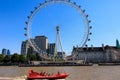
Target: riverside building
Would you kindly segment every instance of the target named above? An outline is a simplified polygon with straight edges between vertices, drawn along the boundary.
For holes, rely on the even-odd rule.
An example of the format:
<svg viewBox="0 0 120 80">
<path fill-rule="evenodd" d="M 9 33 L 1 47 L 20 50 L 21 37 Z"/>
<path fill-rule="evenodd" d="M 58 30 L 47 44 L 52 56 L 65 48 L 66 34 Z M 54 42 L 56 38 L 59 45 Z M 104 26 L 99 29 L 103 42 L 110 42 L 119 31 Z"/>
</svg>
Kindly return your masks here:
<svg viewBox="0 0 120 80">
<path fill-rule="evenodd" d="M 44 51 L 47 52 L 48 48 L 48 38 L 45 36 L 37 36 L 33 39 L 30 40 L 33 41 L 34 41 L 37 46 Z M 24 41 L 23 41 L 21 45 L 21 54 L 25 55 L 34 53 L 35 52 L 34 49 L 33 49 L 28 41 L 28 40 Z"/>
<path fill-rule="evenodd" d="M 116 62 L 120 61 L 120 48 L 116 46 L 110 46 L 106 45 L 105 47 L 102 43 L 102 47 L 96 47 L 90 46 L 92 47 L 87 47 L 87 46 L 83 48 L 81 47 L 73 47 L 73 50 L 71 56 L 68 57 L 68 60 L 80 60 L 86 62 L 96 63 L 107 62 Z"/>
<path fill-rule="evenodd" d="M 36 36 L 34 40 L 37 46 L 44 51 L 47 52 L 48 48 L 48 38 L 45 36 Z"/>
<path fill-rule="evenodd" d="M 55 43 L 50 43 L 49 46 L 48 51 L 52 58 L 53 56 L 54 58 L 55 48 Z"/>
<path fill-rule="evenodd" d="M 3 48 L 2 50 L 2 54 L 5 55 L 7 54 L 7 49 Z"/>
</svg>

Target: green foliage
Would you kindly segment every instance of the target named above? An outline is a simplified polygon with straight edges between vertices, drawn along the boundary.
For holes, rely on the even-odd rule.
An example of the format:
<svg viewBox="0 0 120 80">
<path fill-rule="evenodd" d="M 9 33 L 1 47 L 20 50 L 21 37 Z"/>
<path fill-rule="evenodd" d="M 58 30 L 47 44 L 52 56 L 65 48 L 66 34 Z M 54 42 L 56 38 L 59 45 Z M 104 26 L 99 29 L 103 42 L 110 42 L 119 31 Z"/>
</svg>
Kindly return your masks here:
<svg viewBox="0 0 120 80">
<path fill-rule="evenodd" d="M 16 53 L 14 53 L 11 57 L 11 62 L 14 63 L 18 63 L 19 61 L 19 55 Z"/>
<path fill-rule="evenodd" d="M 3 62 L 4 60 L 4 55 L 2 54 L 0 54 L 0 62 Z"/>
<path fill-rule="evenodd" d="M 29 53 L 28 58 L 30 61 L 34 61 L 37 60 L 36 55 L 32 54 L 30 54 Z"/>
<path fill-rule="evenodd" d="M 37 61 L 42 61 L 42 59 L 39 55 L 39 53 L 36 53 L 36 57 Z"/>
<path fill-rule="evenodd" d="M 4 58 L 4 63 L 10 63 L 11 61 L 11 56 L 10 55 L 6 55 Z"/>
<path fill-rule="evenodd" d="M 14 55 L 6 55 L 0 54 L 0 63 L 16 63 L 14 64 L 18 63 L 16 64 L 21 63 L 26 63 L 27 61 L 26 56 L 24 55 L 20 55 L 16 53 L 12 54 Z M 37 58 L 35 56 L 31 55 L 30 58 L 31 60 L 35 60 Z"/>
<path fill-rule="evenodd" d="M 25 55 L 21 55 L 23 54 L 19 55 L 19 62 L 21 63 L 25 63 L 26 62 L 26 58 Z"/>
</svg>

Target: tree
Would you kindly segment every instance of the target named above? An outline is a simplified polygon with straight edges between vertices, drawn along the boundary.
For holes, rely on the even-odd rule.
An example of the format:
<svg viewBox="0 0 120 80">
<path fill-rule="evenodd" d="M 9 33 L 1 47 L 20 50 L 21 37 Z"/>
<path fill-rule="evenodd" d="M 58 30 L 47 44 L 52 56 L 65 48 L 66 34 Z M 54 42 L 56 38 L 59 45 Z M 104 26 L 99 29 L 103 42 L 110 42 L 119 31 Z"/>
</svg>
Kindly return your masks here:
<svg viewBox="0 0 120 80">
<path fill-rule="evenodd" d="M 38 61 L 42 61 L 42 59 L 39 54 L 40 53 L 36 53 L 36 60 Z"/>
<path fill-rule="evenodd" d="M 37 56 L 33 54 L 29 54 L 28 57 L 28 58 L 30 61 L 34 61 L 37 60 L 36 57 Z"/>
<path fill-rule="evenodd" d="M 18 63 L 19 61 L 19 55 L 16 53 L 14 53 L 11 57 L 11 62 L 14 63 Z"/>
<path fill-rule="evenodd" d="M 4 58 L 4 55 L 2 54 L 0 54 L 0 62 L 3 62 Z"/>
<path fill-rule="evenodd" d="M 4 63 L 10 63 L 11 61 L 11 56 L 10 55 L 6 55 L 4 58 Z"/>
<path fill-rule="evenodd" d="M 19 55 L 19 62 L 21 63 L 25 63 L 26 62 L 26 58 L 25 55 L 21 55 L 23 54 Z"/>
</svg>

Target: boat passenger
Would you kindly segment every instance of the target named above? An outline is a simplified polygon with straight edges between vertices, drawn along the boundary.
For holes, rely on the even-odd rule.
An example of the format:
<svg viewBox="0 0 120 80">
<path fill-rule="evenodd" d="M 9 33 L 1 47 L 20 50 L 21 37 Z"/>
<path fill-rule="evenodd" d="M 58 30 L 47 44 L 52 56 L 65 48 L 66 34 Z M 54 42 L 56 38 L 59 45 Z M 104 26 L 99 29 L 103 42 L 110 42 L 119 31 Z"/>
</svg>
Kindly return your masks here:
<svg viewBox="0 0 120 80">
<path fill-rule="evenodd" d="M 58 75 L 60 75 L 60 72 L 58 70 Z"/>
</svg>

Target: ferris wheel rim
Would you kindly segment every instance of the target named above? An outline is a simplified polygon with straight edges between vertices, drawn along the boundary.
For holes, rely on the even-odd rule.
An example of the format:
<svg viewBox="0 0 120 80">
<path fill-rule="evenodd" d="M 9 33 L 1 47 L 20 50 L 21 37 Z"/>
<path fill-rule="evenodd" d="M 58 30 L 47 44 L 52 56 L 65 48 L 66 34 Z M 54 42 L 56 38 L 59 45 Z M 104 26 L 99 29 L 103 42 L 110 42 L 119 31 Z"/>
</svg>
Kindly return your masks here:
<svg viewBox="0 0 120 80">
<path fill-rule="evenodd" d="M 38 52 L 41 51 L 43 51 L 39 48 L 38 47 L 33 40 L 32 42 L 31 40 L 30 29 L 32 22 L 32 20 L 35 15 L 38 11 L 41 11 L 39 10 L 46 6 L 50 4 L 61 3 L 72 6 L 74 8 L 78 10 L 84 19 L 86 26 L 83 26 L 87 28 L 86 31 L 86 33 L 84 35 L 85 38 L 80 42 L 80 46 L 83 47 L 85 46 L 87 41 L 88 41 L 90 33 L 90 28 L 91 30 L 89 23 L 91 22 L 88 18 L 88 16 L 85 12 L 85 10 L 81 9 L 81 6 L 79 6 L 75 3 L 77 2 L 72 2 L 69 0 L 49 0 L 51 1 L 46 1 L 43 3 L 38 5 L 40 6 L 36 7 L 35 8 L 33 11 L 32 10 L 30 16 L 28 16 L 28 21 L 26 23 L 27 27 L 26 28 L 26 35 L 30 44 L 34 49 L 34 50 Z"/>
</svg>

